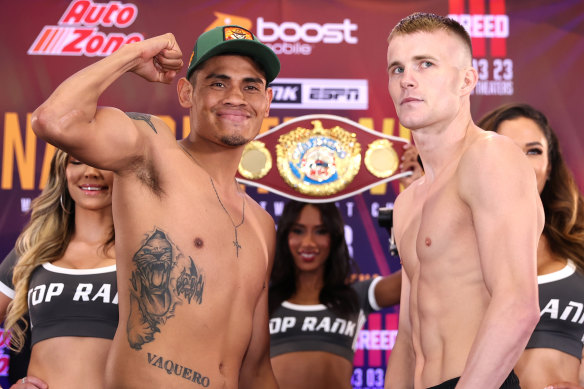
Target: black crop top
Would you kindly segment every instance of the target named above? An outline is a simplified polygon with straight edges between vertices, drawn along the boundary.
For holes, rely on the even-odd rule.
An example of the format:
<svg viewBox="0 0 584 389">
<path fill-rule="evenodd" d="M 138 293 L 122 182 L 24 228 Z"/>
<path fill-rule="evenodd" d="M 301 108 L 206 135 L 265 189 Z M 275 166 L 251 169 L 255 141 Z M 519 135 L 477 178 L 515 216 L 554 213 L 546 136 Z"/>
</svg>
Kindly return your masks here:
<svg viewBox="0 0 584 389">
<path fill-rule="evenodd" d="M 377 277 L 366 281 L 358 282 L 352 285 L 358 296 L 360 310 L 349 317 L 339 317 L 324 304 L 312 305 L 299 305 L 284 301 L 272 314 L 269 321 L 270 337 L 270 351 L 271 357 L 287 353 L 301 351 L 323 351 L 332 353 L 347 359 L 352 363 L 358 334 L 366 320 L 366 316 L 373 311 L 380 309 L 375 298 L 374 290 L 381 277 Z"/>
<path fill-rule="evenodd" d="M 526 348 L 550 348 L 562 351 L 581 360 L 584 337 L 584 276 L 577 269 L 573 261 L 569 260 L 567 264 L 563 269 L 553 273 L 538 276 L 540 315 L 540 319 L 528 343 Z"/>
<path fill-rule="evenodd" d="M 89 337 L 113 339 L 118 322 L 118 298 L 115 265 L 92 269 L 74 269 L 58 267 L 49 263 L 45 263 L 34 270 L 31 276 L 27 299 L 31 323 L 32 345 L 43 340 L 56 337 L 67 336 Z M 0 265 L 0 292 L 14 299 L 14 287 L 12 283 L 13 268 L 18 259 L 13 249 Z"/>
</svg>

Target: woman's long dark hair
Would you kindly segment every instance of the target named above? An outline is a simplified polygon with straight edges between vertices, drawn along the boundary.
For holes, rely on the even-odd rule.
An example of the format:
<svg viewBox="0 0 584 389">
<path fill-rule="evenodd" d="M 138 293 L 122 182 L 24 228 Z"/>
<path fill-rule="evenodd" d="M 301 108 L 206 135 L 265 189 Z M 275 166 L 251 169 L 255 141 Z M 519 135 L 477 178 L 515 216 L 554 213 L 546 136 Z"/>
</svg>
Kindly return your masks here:
<svg viewBox="0 0 584 389">
<path fill-rule="evenodd" d="M 564 161 L 557 136 L 549 124 L 545 114 L 527 104 L 517 103 L 510 103 L 502 106 L 488 113 L 478 122 L 478 126 L 486 130 L 498 132 L 501 122 L 523 117 L 533 120 L 541 130 L 548 142 L 548 163 L 551 167 L 548 180 L 547 180 L 540 196 L 544 207 L 545 215 L 545 224 L 543 232 L 549 242 L 550 249 L 558 256 L 572 259 L 580 270 L 584 272 L 584 200 L 576 184 L 572 173 Z"/>
<path fill-rule="evenodd" d="M 289 201 L 286 205 L 279 220 L 277 229 L 275 259 L 271 277 L 269 292 L 269 311 L 271 315 L 282 302 L 292 297 L 296 291 L 296 271 L 293 258 L 288 243 L 288 236 L 292 226 L 297 222 L 303 208 L 308 205 L 316 207 L 320 213 L 323 226 L 330 235 L 330 252 L 325 264 L 323 286 L 319 296 L 320 303 L 326 305 L 337 315 L 347 317 L 350 313 L 358 311 L 359 307 L 356 293 L 347 282 L 349 275 L 358 268 L 349 253 L 344 234 L 344 224 L 341 214 L 334 203 L 309 204 L 296 201 Z"/>
</svg>

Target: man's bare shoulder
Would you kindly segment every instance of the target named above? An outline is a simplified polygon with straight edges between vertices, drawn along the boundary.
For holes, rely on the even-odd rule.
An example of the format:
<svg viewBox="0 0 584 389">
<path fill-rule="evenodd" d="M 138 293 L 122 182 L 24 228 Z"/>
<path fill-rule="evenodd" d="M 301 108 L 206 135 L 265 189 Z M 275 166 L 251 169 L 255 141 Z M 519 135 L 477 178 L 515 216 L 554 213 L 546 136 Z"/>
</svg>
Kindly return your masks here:
<svg viewBox="0 0 584 389">
<path fill-rule="evenodd" d="M 510 193 L 532 192 L 536 187 L 535 174 L 523 152 L 511 139 L 493 132 L 481 130 L 468 145 L 460 160 L 457 172 L 459 194 L 468 201 L 473 199 L 479 202 L 490 203 L 496 198 L 505 198 Z"/>
<path fill-rule="evenodd" d="M 248 206 L 249 211 L 253 213 L 253 219 L 257 222 L 253 223 L 256 225 L 256 235 L 258 240 L 267 251 L 267 269 L 272 269 L 271 268 L 274 258 L 276 235 L 276 230 L 274 220 L 270 214 L 253 199 L 248 195 L 246 193 L 246 203 Z M 269 276 L 269 270 L 268 271 Z"/>
<path fill-rule="evenodd" d="M 250 211 L 254 213 L 254 214 L 261 224 L 262 228 L 268 231 L 275 230 L 275 224 L 273 219 L 271 215 L 257 202 L 250 196 L 246 193 L 246 202 Z"/>
<path fill-rule="evenodd" d="M 529 171 L 529 167 L 526 159 L 519 147 L 509 138 L 490 131 L 478 130 L 469 141 L 461 157 L 458 169 L 464 171 L 469 169 L 468 174 L 476 174 L 479 172 L 490 172 L 493 174 L 505 174 L 511 166 L 520 165 L 516 167 L 521 170 Z"/>
</svg>

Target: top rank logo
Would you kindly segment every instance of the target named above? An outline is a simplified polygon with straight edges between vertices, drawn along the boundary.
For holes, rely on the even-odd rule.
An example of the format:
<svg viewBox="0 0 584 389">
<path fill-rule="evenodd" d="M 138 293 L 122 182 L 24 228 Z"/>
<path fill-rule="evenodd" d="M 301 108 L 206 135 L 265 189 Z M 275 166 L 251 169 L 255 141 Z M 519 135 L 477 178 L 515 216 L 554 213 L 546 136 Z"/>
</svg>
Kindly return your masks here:
<svg viewBox="0 0 584 389">
<path fill-rule="evenodd" d="M 98 30 L 98 26 L 124 28 L 129 27 L 136 19 L 139 10 L 134 4 L 111 1 L 107 3 L 95 3 L 90 0 L 76 0 L 71 2 L 69 6 L 59 21 L 57 26 L 44 26 L 34 42 L 28 50 L 28 55 L 53 55 L 60 56 L 64 55 L 81 56 L 107 56 L 125 44 L 144 40 L 143 34 L 138 33 L 127 34 L 116 32 L 106 34 Z"/>
</svg>

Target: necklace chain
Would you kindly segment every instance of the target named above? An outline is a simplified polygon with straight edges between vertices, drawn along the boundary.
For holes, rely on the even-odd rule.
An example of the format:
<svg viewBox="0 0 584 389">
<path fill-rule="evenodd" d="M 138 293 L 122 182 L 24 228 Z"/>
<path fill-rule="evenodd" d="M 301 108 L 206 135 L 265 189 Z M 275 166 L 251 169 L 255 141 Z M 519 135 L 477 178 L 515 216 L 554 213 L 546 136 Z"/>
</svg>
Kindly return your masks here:
<svg viewBox="0 0 584 389">
<path fill-rule="evenodd" d="M 242 218 L 239 224 L 235 224 L 230 214 L 224 205 L 217 191 L 212 178 L 207 172 L 209 176 L 211 185 L 218 201 L 222 208 L 229 218 L 231 223 L 234 228 L 235 239 L 233 242 L 233 244 L 236 249 L 236 257 L 238 257 L 239 250 L 243 247 L 239 244 L 238 237 L 238 233 L 237 229 L 243 225 L 245 218 L 245 196 L 242 196 Z M 184 146 L 179 143 L 178 144 L 181 148 L 194 163 L 206 171 L 198 161 L 191 154 Z"/>
<path fill-rule="evenodd" d="M 237 229 L 244 223 L 245 215 L 245 198 L 243 195 L 242 204 L 242 218 L 239 224 L 235 225 L 232 218 L 230 214 L 225 207 L 220 198 L 214 184 L 212 177 L 210 177 L 211 184 L 216 196 L 219 203 L 225 212 L 228 216 L 234 228 L 235 238 L 233 242 L 236 249 L 236 257 L 238 257 L 238 253 L 240 248 L 242 248 L 238 241 L 238 233 Z"/>
</svg>

